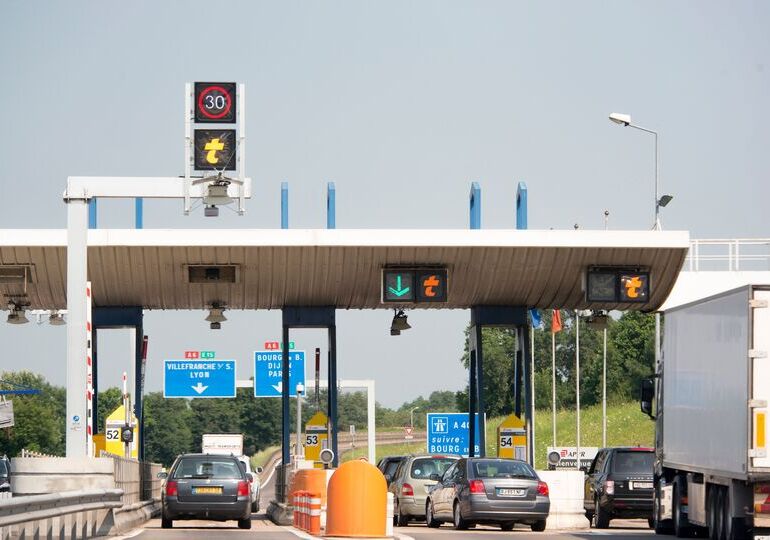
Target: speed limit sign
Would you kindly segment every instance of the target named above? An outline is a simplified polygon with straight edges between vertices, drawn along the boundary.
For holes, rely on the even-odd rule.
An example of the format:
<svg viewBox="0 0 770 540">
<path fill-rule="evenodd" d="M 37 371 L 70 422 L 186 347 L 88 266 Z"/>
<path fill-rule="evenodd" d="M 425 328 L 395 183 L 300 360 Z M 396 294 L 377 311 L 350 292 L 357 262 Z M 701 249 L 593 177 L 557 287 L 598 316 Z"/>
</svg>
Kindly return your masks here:
<svg viewBox="0 0 770 540">
<path fill-rule="evenodd" d="M 195 82 L 195 121 L 199 123 L 236 123 L 236 84 L 219 82 L 209 83 Z"/>
</svg>

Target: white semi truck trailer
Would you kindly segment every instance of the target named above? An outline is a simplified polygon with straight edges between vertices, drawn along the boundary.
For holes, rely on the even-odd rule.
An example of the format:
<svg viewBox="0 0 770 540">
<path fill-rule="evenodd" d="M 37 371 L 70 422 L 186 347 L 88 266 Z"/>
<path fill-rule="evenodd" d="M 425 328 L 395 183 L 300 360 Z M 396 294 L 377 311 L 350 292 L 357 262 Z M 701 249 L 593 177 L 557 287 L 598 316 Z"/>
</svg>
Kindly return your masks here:
<svg viewBox="0 0 770 540">
<path fill-rule="evenodd" d="M 656 451 L 653 519 L 657 534 L 672 533 L 680 537 L 706 534 L 716 540 L 747 538 L 770 540 L 770 454 L 767 447 L 770 392 L 770 285 L 749 285 L 665 311 L 663 351 L 655 377 L 642 383 L 641 408 L 656 421 Z"/>
</svg>

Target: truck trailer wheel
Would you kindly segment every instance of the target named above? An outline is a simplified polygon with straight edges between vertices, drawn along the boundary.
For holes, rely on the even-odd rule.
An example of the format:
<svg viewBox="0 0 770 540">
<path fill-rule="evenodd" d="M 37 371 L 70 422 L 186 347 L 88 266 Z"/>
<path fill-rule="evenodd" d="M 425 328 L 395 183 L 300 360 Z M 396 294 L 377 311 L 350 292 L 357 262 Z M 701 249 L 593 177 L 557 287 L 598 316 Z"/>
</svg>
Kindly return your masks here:
<svg viewBox="0 0 770 540">
<path fill-rule="evenodd" d="M 687 517 L 682 510 L 681 500 L 682 496 L 682 482 L 678 477 L 673 483 L 672 511 L 673 531 L 675 535 L 680 538 L 685 538 L 690 536 L 691 530 L 689 526 L 689 522 Z"/>
</svg>

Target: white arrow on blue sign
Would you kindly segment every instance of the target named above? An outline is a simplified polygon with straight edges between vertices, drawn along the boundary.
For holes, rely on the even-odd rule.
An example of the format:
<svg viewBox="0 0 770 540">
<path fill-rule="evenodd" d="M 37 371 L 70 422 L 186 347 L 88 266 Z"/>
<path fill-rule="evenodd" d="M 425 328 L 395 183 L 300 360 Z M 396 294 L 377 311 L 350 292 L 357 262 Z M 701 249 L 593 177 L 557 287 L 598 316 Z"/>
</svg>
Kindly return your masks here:
<svg viewBox="0 0 770 540">
<path fill-rule="evenodd" d="M 280 397 L 282 393 L 282 351 L 254 351 L 254 397 Z M 305 351 L 289 351 L 290 379 L 290 396 L 295 397 L 297 384 L 305 385 Z"/>
<path fill-rule="evenodd" d="M 236 396 L 236 360 L 164 360 L 164 398 L 187 398 L 191 397 L 208 398 L 231 398 Z"/>
<path fill-rule="evenodd" d="M 469 413 L 428 413 L 427 418 L 427 453 L 432 454 L 452 454 L 467 457 L 469 453 Z M 479 417 L 477 412 L 475 418 L 475 434 L 474 455 L 478 456 L 480 451 L 479 438 Z"/>
</svg>

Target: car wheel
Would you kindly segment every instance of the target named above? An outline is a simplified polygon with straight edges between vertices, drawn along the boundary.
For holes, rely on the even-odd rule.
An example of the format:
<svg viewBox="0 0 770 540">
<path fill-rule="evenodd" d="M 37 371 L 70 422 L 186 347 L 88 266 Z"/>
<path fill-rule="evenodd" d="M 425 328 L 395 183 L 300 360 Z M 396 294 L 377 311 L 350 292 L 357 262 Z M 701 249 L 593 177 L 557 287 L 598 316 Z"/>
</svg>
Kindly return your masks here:
<svg viewBox="0 0 770 540">
<path fill-rule="evenodd" d="M 169 519 L 162 515 L 161 520 L 161 527 L 165 529 L 172 528 L 173 526 L 173 520 Z"/>
<path fill-rule="evenodd" d="M 251 503 L 251 509 L 252 513 L 257 513 L 259 510 L 259 506 L 258 501 L 255 501 Z"/>
<path fill-rule="evenodd" d="M 454 526 L 456 530 L 466 530 L 468 527 L 468 523 L 462 516 L 459 501 L 456 501 L 454 505 L 453 510 Z"/>
<path fill-rule="evenodd" d="M 394 514 L 394 525 L 399 526 L 408 526 L 408 517 L 402 514 L 400 509 L 400 505 L 398 501 L 396 501 L 396 506 Z"/>
<path fill-rule="evenodd" d="M 514 528 L 515 524 L 515 522 L 502 522 L 504 523 L 500 523 L 500 526 L 501 530 L 506 531 L 510 531 Z"/>
<path fill-rule="evenodd" d="M 432 528 L 436 528 L 440 527 L 441 523 L 435 519 L 434 514 L 432 501 L 428 500 L 426 507 L 426 523 L 428 527 Z"/>
<path fill-rule="evenodd" d="M 608 512 L 600 505 L 598 495 L 595 499 L 595 509 L 594 518 L 592 522 L 592 526 L 598 529 L 605 529 L 609 527 L 610 518 Z"/>
<path fill-rule="evenodd" d="M 531 530 L 534 532 L 543 532 L 546 528 L 546 520 L 539 520 L 534 522 L 531 526 Z"/>
<path fill-rule="evenodd" d="M 251 529 L 252 521 L 250 517 L 249 518 L 243 519 L 238 520 L 238 528 L 243 529 Z"/>
</svg>

